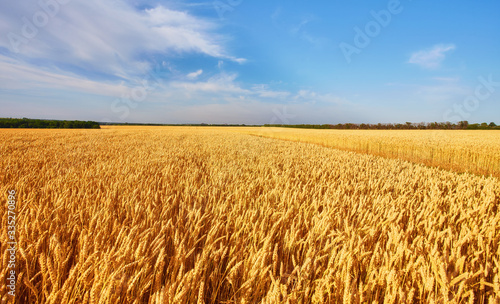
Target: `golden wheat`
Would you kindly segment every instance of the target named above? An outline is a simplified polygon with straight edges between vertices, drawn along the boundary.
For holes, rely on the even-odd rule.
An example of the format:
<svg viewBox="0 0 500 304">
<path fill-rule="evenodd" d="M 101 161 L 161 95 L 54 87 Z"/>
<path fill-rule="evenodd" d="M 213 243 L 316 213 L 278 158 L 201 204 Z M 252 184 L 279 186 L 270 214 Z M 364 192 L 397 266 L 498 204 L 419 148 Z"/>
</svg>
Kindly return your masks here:
<svg viewBox="0 0 500 304">
<path fill-rule="evenodd" d="M 500 267 L 500 184 L 497 178 L 455 173 L 400 160 L 337 150 L 317 145 L 247 135 L 248 129 L 168 127 L 112 127 L 99 130 L 0 130 L 0 192 L 16 189 L 18 220 L 16 224 L 18 243 L 16 302 L 21 303 L 338 303 L 467 303 L 498 303 Z M 7 269 L 7 244 L 2 240 L 2 269 Z M 1 298 L 9 302 L 5 284 L 0 284 Z M 0 226 L 6 232 L 7 218 L 5 211 Z M 6 272 L 2 270 L 0 280 L 6 282 Z"/>
<path fill-rule="evenodd" d="M 244 128 L 241 132 L 255 135 L 301 142 L 309 142 L 343 150 L 365 153 L 396 159 L 400 159 L 458 172 L 466 172 L 500 177 L 500 132 L 493 130 L 403 130 L 322 130 L 278 128 Z"/>
</svg>

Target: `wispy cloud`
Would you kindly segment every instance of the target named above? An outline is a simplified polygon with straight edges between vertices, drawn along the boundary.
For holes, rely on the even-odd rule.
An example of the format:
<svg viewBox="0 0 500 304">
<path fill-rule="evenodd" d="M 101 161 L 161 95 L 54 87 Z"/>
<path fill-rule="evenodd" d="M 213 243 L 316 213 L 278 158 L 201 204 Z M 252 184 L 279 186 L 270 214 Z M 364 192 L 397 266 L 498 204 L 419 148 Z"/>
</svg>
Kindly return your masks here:
<svg viewBox="0 0 500 304">
<path fill-rule="evenodd" d="M 117 97 L 126 92 L 128 87 L 122 83 L 116 84 L 90 80 L 80 76 L 69 73 L 56 72 L 40 68 L 36 66 L 21 62 L 17 60 L 0 55 L 0 83 L 0 90 L 16 90 L 20 92 L 25 92 L 29 90 L 46 89 L 51 89 L 71 91 L 78 93 L 94 94 L 104 96 Z"/>
<path fill-rule="evenodd" d="M 274 90 L 270 89 L 270 86 L 266 84 L 257 84 L 259 85 L 254 85 L 251 89 L 254 93 L 260 97 L 267 98 L 274 98 L 283 100 L 291 95 L 291 93 L 287 91 L 278 90 Z"/>
<path fill-rule="evenodd" d="M 203 72 L 204 71 L 200 69 L 195 72 L 190 73 L 185 76 L 189 79 L 197 79 Z"/>
<path fill-rule="evenodd" d="M 190 94 L 202 92 L 205 94 L 208 93 L 222 94 L 223 93 L 234 93 L 239 94 L 248 93 L 248 91 L 244 89 L 238 84 L 235 81 L 238 75 L 234 73 L 230 74 L 225 73 L 221 73 L 212 77 L 205 81 L 191 82 L 173 81 L 169 84 L 172 89 L 179 89 L 183 92 Z"/>
<path fill-rule="evenodd" d="M 307 25 L 313 22 L 318 21 L 317 17 L 313 15 L 309 15 L 309 16 L 302 18 L 301 22 L 296 25 L 291 27 L 290 31 L 289 31 L 292 37 L 297 37 L 309 43 L 315 47 L 320 48 L 327 44 L 329 40 L 328 38 L 317 36 L 312 34 L 306 29 Z"/>
<path fill-rule="evenodd" d="M 239 81 L 236 73 L 221 72 L 203 80 L 186 79 L 186 73 L 173 80 L 162 80 L 160 85 L 148 94 L 148 98 L 132 111 L 126 121 L 141 122 L 147 121 L 166 122 L 248 123 L 262 124 L 270 122 L 275 109 L 282 109 L 285 105 L 288 112 L 297 116 L 297 120 L 289 121 L 295 123 L 308 123 L 311 116 L 325 122 L 336 117 L 346 119 L 354 116 L 337 97 L 327 94 L 322 94 L 309 90 L 289 91 L 275 88 L 268 84 L 245 84 Z M 13 92 L 27 96 L 33 92 L 37 93 L 42 90 L 46 93 L 46 98 L 60 100 L 61 91 L 69 92 L 80 100 L 71 113 L 57 110 L 65 101 L 46 103 L 35 113 L 30 109 L 23 110 L 22 115 L 36 115 L 40 117 L 66 119 L 70 117 L 85 119 L 103 120 L 103 116 L 110 116 L 104 120 L 119 121 L 119 113 L 112 113 L 109 106 L 115 98 L 119 98 L 131 91 L 128 82 L 96 81 L 72 73 L 56 72 L 0 55 L 0 90 Z M 6 115 L 15 115 L 20 108 L 14 106 L 14 99 L 1 101 Z M 81 98 L 87 94 L 92 94 L 97 100 Z M 191 73 L 195 75 L 202 75 L 201 70 Z"/>
<path fill-rule="evenodd" d="M 94 0 L 72 1 L 60 7 L 58 13 L 50 19 L 46 26 L 39 28 L 35 37 L 18 45 L 19 57 L 29 61 L 52 62 L 65 69 L 96 72 L 126 79 L 145 73 L 151 66 L 147 56 L 157 55 L 200 54 L 232 61 L 243 63 L 244 59 L 235 57 L 228 52 L 225 45 L 228 39 L 219 33 L 217 24 L 207 19 L 192 15 L 185 11 L 174 10 L 160 5 L 150 8 L 139 10 L 129 5 L 127 0 L 119 0 L 110 2 Z M 24 23 L 23 16 L 28 19 L 40 10 L 35 1 L 31 4 L 11 4 L 7 7 L 0 6 L 0 17 L 3 33 L 12 33 L 22 37 Z M 0 46 L 14 52 L 13 44 L 6 34 L 0 36 Z"/>
<path fill-rule="evenodd" d="M 408 62 L 419 66 L 426 69 L 434 69 L 439 68 L 446 57 L 446 53 L 456 49 L 456 46 L 453 44 L 440 44 L 434 46 L 431 48 L 425 50 L 421 50 L 416 52 L 412 54 Z"/>
<path fill-rule="evenodd" d="M 305 26 L 314 20 L 313 16 L 307 16 L 309 17 L 302 18 L 301 22 L 290 29 L 290 33 L 293 35 L 295 35 L 299 33 Z"/>
</svg>

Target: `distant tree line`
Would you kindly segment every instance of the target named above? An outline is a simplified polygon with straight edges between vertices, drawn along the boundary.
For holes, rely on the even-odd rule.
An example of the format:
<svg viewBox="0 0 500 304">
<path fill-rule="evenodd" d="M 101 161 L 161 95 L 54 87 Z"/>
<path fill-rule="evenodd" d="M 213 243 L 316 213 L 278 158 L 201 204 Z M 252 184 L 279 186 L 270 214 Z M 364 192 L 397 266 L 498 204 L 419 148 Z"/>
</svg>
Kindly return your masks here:
<svg viewBox="0 0 500 304">
<path fill-rule="evenodd" d="M 32 119 L 24 118 L 20 119 L 12 118 L 0 118 L 0 128 L 56 128 L 60 129 L 64 128 L 85 129 L 100 129 L 99 123 L 92 121 L 80 121 L 58 120 L 50 120 Z"/>
<path fill-rule="evenodd" d="M 377 123 L 379 124 L 357 124 L 353 123 L 337 124 L 336 125 L 330 124 L 315 125 L 311 124 L 290 125 L 270 124 L 263 125 L 267 127 L 285 127 L 294 128 L 317 129 L 369 129 L 400 130 L 433 130 L 490 130 L 495 129 L 500 130 L 500 126 L 498 126 L 493 122 L 489 123 L 481 123 L 469 124 L 468 121 L 461 121 L 457 123 L 446 122 L 416 123 L 407 122 L 404 124 L 399 123 L 393 124 L 389 123 L 385 124 Z"/>
</svg>

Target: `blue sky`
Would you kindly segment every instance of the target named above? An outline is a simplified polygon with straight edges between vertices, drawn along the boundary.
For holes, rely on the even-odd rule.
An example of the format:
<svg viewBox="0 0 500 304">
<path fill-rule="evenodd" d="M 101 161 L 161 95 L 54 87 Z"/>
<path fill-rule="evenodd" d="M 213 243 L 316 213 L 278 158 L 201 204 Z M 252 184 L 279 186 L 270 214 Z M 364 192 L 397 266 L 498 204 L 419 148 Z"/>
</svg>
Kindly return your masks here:
<svg viewBox="0 0 500 304">
<path fill-rule="evenodd" d="M 441 121 L 500 122 L 500 2 L 492 0 L 476 1 L 387 0 L 383 1 L 264 1 L 258 0 L 176 1 L 118 0 L 112 1 L 82 0 L 42 0 L 38 1 L 3 1 L 0 6 L 0 116 L 126 122 L 182 123 L 231 123 L 262 124 L 271 123 L 422 122 Z"/>
</svg>

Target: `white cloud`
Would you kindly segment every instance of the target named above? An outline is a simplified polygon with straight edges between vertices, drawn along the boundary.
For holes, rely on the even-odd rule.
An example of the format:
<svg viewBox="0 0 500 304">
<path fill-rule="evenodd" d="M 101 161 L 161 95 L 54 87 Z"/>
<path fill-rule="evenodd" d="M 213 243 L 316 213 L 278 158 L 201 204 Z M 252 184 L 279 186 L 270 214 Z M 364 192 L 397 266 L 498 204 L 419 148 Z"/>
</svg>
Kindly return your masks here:
<svg viewBox="0 0 500 304">
<path fill-rule="evenodd" d="M 195 53 L 242 63 L 245 59 L 235 57 L 227 52 L 225 46 L 227 38 L 217 33 L 217 25 L 212 21 L 191 15 L 188 12 L 173 10 L 160 5 L 150 9 L 138 10 L 129 5 L 126 0 L 108 1 L 90 0 L 86 1 L 74 0 L 64 5 L 60 5 L 56 15 L 49 18 L 47 25 L 38 29 L 37 35 L 26 43 L 19 43 L 20 58 L 56 62 L 61 66 L 71 66 L 79 69 L 129 78 L 145 73 L 150 67 L 146 57 L 150 54 L 161 54 L 165 55 Z M 43 12 L 36 1 L 29 4 L 18 2 L 0 4 L 0 17 L 3 33 L 13 33 L 22 38 L 22 30 L 25 23 L 22 19 L 23 15 L 30 21 L 37 12 Z M 0 36 L 0 46 L 16 51 L 6 34 Z"/>
<path fill-rule="evenodd" d="M 286 91 L 276 91 L 268 90 L 264 90 L 262 91 L 257 91 L 258 96 L 266 98 L 283 99 L 284 99 L 291 95 L 291 93 Z"/>
<path fill-rule="evenodd" d="M 175 80 L 164 80 L 148 89 L 146 99 L 129 108 L 131 114 L 124 119 L 130 122 L 143 122 L 148 121 L 171 122 L 256 123 L 270 123 L 276 109 L 280 110 L 286 107 L 288 112 L 294 114 L 300 121 L 305 122 L 315 115 L 325 121 L 343 114 L 342 105 L 337 103 L 334 96 L 321 94 L 311 91 L 291 92 L 283 89 L 277 90 L 270 85 L 244 85 L 237 80 L 238 74 L 221 72 L 203 81 L 185 79 L 187 75 L 181 75 Z M 128 82 L 99 81 L 56 69 L 44 68 L 2 55 L 0 57 L 0 90 L 4 91 L 1 101 L 7 116 L 53 117 L 64 118 L 73 117 L 97 120 L 122 121 L 124 112 L 116 109 L 126 107 L 122 100 L 114 110 L 111 106 L 118 98 L 129 96 L 136 86 Z M 33 94 L 37 94 L 39 100 L 58 100 L 50 104 L 38 104 L 30 103 Z M 57 112 L 58 106 L 67 102 L 72 103 L 72 109 L 64 113 Z M 93 100 L 85 100 L 85 94 L 94 94 Z M 64 98 L 68 94 L 75 97 L 69 101 Z M 202 69 L 193 73 L 201 75 Z M 42 92 L 45 99 L 38 95 Z M 137 86 L 140 87 L 140 77 Z"/>
<path fill-rule="evenodd" d="M 187 75 L 190 81 L 174 80 L 155 83 L 149 78 L 138 78 L 135 83 L 95 81 L 75 74 L 47 69 L 43 69 L 34 65 L 28 64 L 15 59 L 0 55 L 0 89 L 22 92 L 41 89 L 51 90 L 55 93 L 63 91 L 78 93 L 92 94 L 114 98 L 129 94 L 132 89 L 145 85 L 140 81 L 145 79 L 148 90 L 148 102 L 161 103 L 172 101 L 184 103 L 190 103 L 194 102 L 203 104 L 212 103 L 218 103 L 230 100 L 257 100 L 263 102 L 279 102 L 301 104 L 310 104 L 319 101 L 329 102 L 334 99 L 327 95 L 322 95 L 309 91 L 301 91 L 294 93 L 283 90 L 273 90 L 268 84 L 255 85 L 245 88 L 237 80 L 238 75 L 234 73 L 228 73 L 222 72 L 211 77 L 204 81 L 192 81 L 204 72 L 201 69 Z"/>
<path fill-rule="evenodd" d="M 313 35 L 305 29 L 308 24 L 319 19 L 313 15 L 309 15 L 301 21 L 298 25 L 294 26 L 290 29 L 290 33 L 293 37 L 297 37 L 309 43 L 315 47 L 320 48 L 329 43 L 329 38 L 321 37 Z"/>
<path fill-rule="evenodd" d="M 300 103 L 317 104 L 315 103 L 327 104 L 348 105 L 352 105 L 352 103 L 345 99 L 339 97 L 332 94 L 322 94 L 309 90 L 299 90 L 293 97 L 294 101 Z"/>
<path fill-rule="evenodd" d="M 312 105 L 316 104 L 329 105 L 353 105 L 348 101 L 332 94 L 323 94 L 308 90 L 300 90 L 296 92 L 292 92 L 284 90 L 277 90 L 272 88 L 267 84 L 256 84 L 248 88 L 246 88 L 236 81 L 238 75 L 235 73 L 225 73 L 223 72 L 212 77 L 205 81 L 190 82 L 184 81 L 173 81 L 168 84 L 167 91 L 177 97 L 172 99 L 189 101 L 190 100 L 197 100 L 204 104 L 209 103 L 218 103 L 221 101 L 255 101 L 273 103 Z"/>
<path fill-rule="evenodd" d="M 17 61 L 17 60 L 0 55 L 0 82 L 0 89 L 7 90 L 18 90 L 24 92 L 28 90 L 45 89 L 53 89 L 71 91 L 81 93 L 86 93 L 104 96 L 117 97 L 128 91 L 128 87 L 123 84 L 117 84 L 105 83 L 101 81 L 94 81 L 81 77 L 77 75 L 58 73 L 51 71 L 42 69 L 38 67 Z"/>
<path fill-rule="evenodd" d="M 190 73 L 185 76 L 189 79 L 197 79 L 203 72 L 204 71 L 200 69 L 195 72 Z"/>
<path fill-rule="evenodd" d="M 250 92 L 242 88 L 235 82 L 236 77 L 237 79 L 237 74 L 230 74 L 222 73 L 212 77 L 206 81 L 191 82 L 173 81 L 169 84 L 172 89 L 179 89 L 186 93 L 190 94 L 202 92 L 207 93 L 227 93 L 246 94 Z"/>
<path fill-rule="evenodd" d="M 240 64 L 243 64 L 247 62 L 247 59 L 245 58 L 227 57 L 231 60 L 236 62 Z"/>
<path fill-rule="evenodd" d="M 283 100 L 291 95 L 291 93 L 287 91 L 279 91 L 273 90 L 269 88 L 269 85 L 265 84 L 257 84 L 259 85 L 254 85 L 251 90 L 257 95 L 260 97 L 267 98 L 272 98 L 279 99 Z"/>
<path fill-rule="evenodd" d="M 313 99 L 317 97 L 317 95 L 316 93 L 309 90 L 299 90 L 296 96 L 295 95 L 295 99 L 303 98 L 308 99 Z"/>
<path fill-rule="evenodd" d="M 430 69 L 435 69 L 440 67 L 442 63 L 446 56 L 446 53 L 455 49 L 457 47 L 453 44 L 440 44 L 436 45 L 429 49 L 418 51 L 412 54 L 408 62 L 414 64 L 418 65 L 423 68 Z"/>
</svg>

